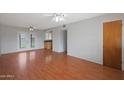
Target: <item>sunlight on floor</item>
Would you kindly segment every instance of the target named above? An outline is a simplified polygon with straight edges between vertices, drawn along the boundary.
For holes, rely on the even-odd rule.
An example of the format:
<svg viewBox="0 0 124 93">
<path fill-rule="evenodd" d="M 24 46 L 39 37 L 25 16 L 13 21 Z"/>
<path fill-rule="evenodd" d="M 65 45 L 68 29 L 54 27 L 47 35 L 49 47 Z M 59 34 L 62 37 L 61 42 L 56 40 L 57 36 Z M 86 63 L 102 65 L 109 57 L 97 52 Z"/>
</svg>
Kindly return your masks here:
<svg viewBox="0 0 124 93">
<path fill-rule="evenodd" d="M 20 58 L 18 58 L 20 69 L 23 70 L 24 70 L 26 66 L 27 60 L 27 54 L 25 53 L 20 53 L 18 57 Z"/>
</svg>

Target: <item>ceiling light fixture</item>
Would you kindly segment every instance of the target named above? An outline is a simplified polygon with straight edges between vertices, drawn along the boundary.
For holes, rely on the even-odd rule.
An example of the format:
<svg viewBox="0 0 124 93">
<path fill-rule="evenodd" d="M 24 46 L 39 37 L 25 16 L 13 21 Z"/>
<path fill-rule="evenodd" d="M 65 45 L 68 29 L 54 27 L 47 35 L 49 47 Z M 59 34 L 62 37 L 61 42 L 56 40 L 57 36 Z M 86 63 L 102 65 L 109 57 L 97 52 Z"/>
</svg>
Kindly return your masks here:
<svg viewBox="0 0 124 93">
<path fill-rule="evenodd" d="M 59 22 L 64 21 L 64 17 L 65 17 L 63 13 L 54 13 L 53 17 L 54 15 L 53 19 L 55 22 Z"/>
<path fill-rule="evenodd" d="M 29 28 L 29 31 L 34 31 L 34 29 L 31 25 Z"/>
</svg>

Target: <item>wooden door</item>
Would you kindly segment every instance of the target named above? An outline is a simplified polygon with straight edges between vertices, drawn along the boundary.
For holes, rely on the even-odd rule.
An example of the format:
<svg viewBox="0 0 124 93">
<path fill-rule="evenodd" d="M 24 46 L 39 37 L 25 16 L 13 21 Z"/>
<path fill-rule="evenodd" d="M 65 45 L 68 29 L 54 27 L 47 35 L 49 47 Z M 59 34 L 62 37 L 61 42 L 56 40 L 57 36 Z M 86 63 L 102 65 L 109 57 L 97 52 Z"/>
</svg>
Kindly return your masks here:
<svg viewBox="0 0 124 93">
<path fill-rule="evenodd" d="M 121 42 L 122 44 L 122 21 L 120 20 L 117 21 L 107 22 L 103 24 L 103 64 L 106 66 L 115 67 L 113 68 L 121 69 L 122 52 L 122 51 L 121 47 L 122 48 Z"/>
</svg>

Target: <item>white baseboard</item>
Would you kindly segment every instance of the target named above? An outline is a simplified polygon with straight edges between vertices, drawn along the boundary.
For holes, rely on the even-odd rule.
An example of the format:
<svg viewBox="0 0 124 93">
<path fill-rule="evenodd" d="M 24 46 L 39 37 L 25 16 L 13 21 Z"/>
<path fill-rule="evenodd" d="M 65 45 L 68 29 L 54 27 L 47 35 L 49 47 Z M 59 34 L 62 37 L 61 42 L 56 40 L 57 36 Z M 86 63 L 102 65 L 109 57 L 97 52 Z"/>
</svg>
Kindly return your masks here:
<svg viewBox="0 0 124 93">
<path fill-rule="evenodd" d="M 43 48 L 36 48 L 34 49 L 21 50 L 13 51 L 11 52 L 1 53 L 1 55 L 9 54 L 16 53 L 29 51 L 33 51 L 41 49 L 45 49 Z"/>
</svg>

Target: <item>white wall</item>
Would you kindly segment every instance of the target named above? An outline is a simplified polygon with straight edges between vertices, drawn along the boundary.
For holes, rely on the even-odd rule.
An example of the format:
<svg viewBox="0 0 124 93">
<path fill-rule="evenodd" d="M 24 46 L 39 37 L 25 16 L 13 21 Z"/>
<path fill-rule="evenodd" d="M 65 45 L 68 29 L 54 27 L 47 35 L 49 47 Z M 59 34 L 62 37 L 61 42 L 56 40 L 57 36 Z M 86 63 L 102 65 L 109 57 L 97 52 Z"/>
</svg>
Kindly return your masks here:
<svg viewBox="0 0 124 93">
<path fill-rule="evenodd" d="M 1 52 L 2 54 L 14 52 L 27 50 L 31 50 L 30 45 L 29 39 L 28 42 L 27 40 L 28 45 L 27 49 L 22 49 L 24 50 L 20 49 L 19 48 L 19 42 L 18 38 L 19 40 L 18 35 L 19 33 L 26 32 L 28 34 L 30 33 L 25 29 L 14 27 L 7 26 L 1 25 L 0 26 L 1 30 L 0 28 L 1 40 Z M 41 31 L 35 31 L 37 32 L 33 32 L 36 36 L 36 47 L 33 49 L 39 49 L 44 47 L 44 44 L 45 32 Z M 27 38 L 31 39 L 28 37 L 27 37 Z"/>
<path fill-rule="evenodd" d="M 60 27 L 61 28 L 56 28 L 52 29 L 53 33 L 52 31 L 53 37 L 53 51 L 58 52 L 65 52 L 66 50 L 66 41 L 67 41 L 65 37 L 66 31 L 64 30 Z"/>
<path fill-rule="evenodd" d="M 60 33 L 59 29 L 54 29 L 52 33 L 52 37 L 53 45 L 53 51 L 58 52 L 59 52 L 59 45 L 60 47 L 59 43 L 60 42 L 59 35 L 60 37 L 59 33 L 60 35 L 59 31 Z"/>
<path fill-rule="evenodd" d="M 124 25 L 124 14 L 107 14 L 102 16 L 89 19 L 74 23 L 68 25 L 68 55 L 74 56 L 80 58 L 88 60 L 96 63 L 103 64 L 103 22 L 116 20 L 121 19 L 123 22 Z M 122 48 L 122 58 L 123 56 L 122 62 L 123 66 L 122 64 L 123 71 L 124 69 L 124 27 L 123 25 L 122 41 L 123 39 Z"/>
</svg>

